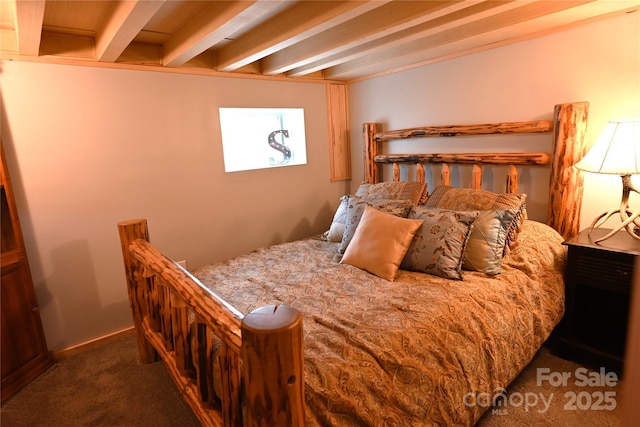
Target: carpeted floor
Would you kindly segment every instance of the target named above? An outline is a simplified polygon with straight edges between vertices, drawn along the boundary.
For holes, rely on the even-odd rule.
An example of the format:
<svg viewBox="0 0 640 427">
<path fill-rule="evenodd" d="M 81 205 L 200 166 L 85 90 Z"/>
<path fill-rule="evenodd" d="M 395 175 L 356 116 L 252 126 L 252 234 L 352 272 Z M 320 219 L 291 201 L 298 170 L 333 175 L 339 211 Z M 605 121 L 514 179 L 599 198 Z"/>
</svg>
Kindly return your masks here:
<svg viewBox="0 0 640 427">
<path fill-rule="evenodd" d="M 583 372 L 584 368 L 578 364 L 556 357 L 543 348 L 536 356 L 530 364 L 508 388 L 507 403 L 500 408 L 489 409 L 478 423 L 476 427 L 523 427 L 527 426 L 564 427 L 619 427 L 622 414 L 619 406 L 622 401 L 622 382 L 618 381 L 615 387 L 593 385 L 595 380 L 593 371 Z M 544 380 L 546 368 L 553 382 L 559 375 L 569 375 L 564 386 Z M 584 380 L 585 374 L 588 380 Z M 542 381 L 538 382 L 539 377 Z"/>
<path fill-rule="evenodd" d="M 41 426 L 73 427 L 78 426 L 152 426 L 156 427 L 171 426 L 189 427 L 200 425 L 177 390 L 162 363 L 141 366 L 138 360 L 134 333 L 130 331 L 63 355 L 53 367 L 3 405 L 0 411 L 0 423 L 3 427 L 26 426 L 32 427 Z M 612 387 L 576 386 L 575 372 L 581 366 L 553 356 L 543 349 L 509 388 L 505 405 L 495 410 L 490 409 L 478 423 L 478 427 L 563 426 L 598 427 L 619 426 L 619 407 L 621 386 Z M 570 373 L 572 377 L 565 386 L 551 386 L 547 380 L 537 385 L 537 368 L 548 368 L 550 373 Z M 616 409 L 592 409 L 600 394 L 608 392 L 609 399 L 601 402 L 604 407 L 616 405 Z M 575 409 L 571 409 L 571 395 L 576 395 Z M 546 402 L 551 402 L 546 410 Z"/>
<path fill-rule="evenodd" d="M 200 425 L 176 388 L 163 363 L 158 363 L 143 365 L 139 363 L 134 332 L 129 331 L 112 338 L 89 345 L 86 349 L 72 351 L 60 358 L 54 366 L 4 404 L 0 412 L 1 427 L 44 426 L 68 427 L 83 426 L 132 426 L 178 426 L 187 427 Z"/>
</svg>

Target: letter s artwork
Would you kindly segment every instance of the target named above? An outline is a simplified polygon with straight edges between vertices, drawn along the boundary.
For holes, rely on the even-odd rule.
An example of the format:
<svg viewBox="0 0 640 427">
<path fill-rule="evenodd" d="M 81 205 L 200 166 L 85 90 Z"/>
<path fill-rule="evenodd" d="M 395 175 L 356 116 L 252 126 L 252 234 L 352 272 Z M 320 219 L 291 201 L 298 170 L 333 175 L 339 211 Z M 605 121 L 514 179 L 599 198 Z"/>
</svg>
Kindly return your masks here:
<svg viewBox="0 0 640 427">
<path fill-rule="evenodd" d="M 270 165 L 283 165 L 289 162 L 292 154 L 290 149 L 284 145 L 284 138 L 289 136 L 288 130 L 277 130 L 272 132 L 271 132 L 268 138 L 268 143 L 270 147 L 282 153 L 283 159 L 279 161 L 270 156 Z M 276 142 L 275 135 L 282 132 L 283 138 L 283 143 Z"/>
</svg>

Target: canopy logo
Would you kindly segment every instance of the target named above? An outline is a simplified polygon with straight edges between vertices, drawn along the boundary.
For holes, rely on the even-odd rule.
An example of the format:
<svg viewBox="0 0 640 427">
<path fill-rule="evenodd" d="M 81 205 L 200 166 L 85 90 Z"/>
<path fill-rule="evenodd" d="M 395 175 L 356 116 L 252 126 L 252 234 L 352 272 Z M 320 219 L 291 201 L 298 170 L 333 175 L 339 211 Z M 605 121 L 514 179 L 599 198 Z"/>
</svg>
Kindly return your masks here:
<svg viewBox="0 0 640 427">
<path fill-rule="evenodd" d="M 619 380 L 616 372 L 608 372 L 602 366 L 597 372 L 581 367 L 572 372 L 553 372 L 548 368 L 538 368 L 536 374 L 536 385 L 540 387 L 547 385 L 554 387 L 563 387 L 571 386 L 575 389 L 562 393 L 563 400 L 563 410 L 613 410 L 617 407 L 616 390 L 606 390 L 616 386 Z M 556 395 L 553 391 L 548 393 L 528 391 L 523 393 L 519 392 L 508 393 L 504 388 L 498 387 L 492 392 L 469 392 L 464 395 L 464 404 L 469 407 L 478 406 L 486 408 L 492 407 L 492 415 L 507 415 L 509 407 L 523 407 L 525 411 L 535 410 L 539 413 L 547 413 Z M 576 392 L 575 388 L 585 388 Z"/>
<path fill-rule="evenodd" d="M 502 388 L 496 388 L 493 394 L 489 393 L 479 393 L 469 392 L 464 395 L 464 404 L 469 407 L 475 406 L 486 407 L 493 407 L 492 413 L 499 415 L 507 415 L 507 407 L 519 407 L 523 406 L 526 412 L 533 409 L 537 410 L 538 413 L 546 413 L 550 406 L 555 393 L 551 393 L 546 397 L 543 393 L 527 392 L 523 393 L 515 392 L 508 394 L 506 390 Z"/>
</svg>

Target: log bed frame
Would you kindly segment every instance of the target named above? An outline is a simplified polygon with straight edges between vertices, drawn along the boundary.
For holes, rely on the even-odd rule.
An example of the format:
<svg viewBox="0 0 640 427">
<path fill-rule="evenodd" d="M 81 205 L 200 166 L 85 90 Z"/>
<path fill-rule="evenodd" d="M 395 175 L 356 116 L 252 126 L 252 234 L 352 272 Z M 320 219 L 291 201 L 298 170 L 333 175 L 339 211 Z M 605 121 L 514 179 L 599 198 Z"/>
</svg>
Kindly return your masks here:
<svg viewBox="0 0 640 427">
<path fill-rule="evenodd" d="M 280 305 L 263 307 L 245 315 L 202 285 L 197 279 L 150 244 L 146 219 L 122 221 L 118 224 L 129 295 L 141 364 L 163 360 L 184 398 L 204 426 L 303 426 L 305 415 L 304 392 L 302 315 L 292 307 Z M 481 188 L 482 164 L 509 165 L 506 192 L 516 192 L 518 183 L 517 166 L 551 166 L 548 224 L 566 238 L 578 232 L 582 192 L 582 174 L 571 166 L 585 154 L 584 138 L 588 113 L 588 102 L 555 105 L 553 120 L 474 125 L 425 127 L 378 133 L 378 125 L 371 123 L 364 124 L 365 154 L 365 182 L 376 183 L 380 178 L 382 164 L 393 163 L 393 180 L 400 180 L 400 164 L 416 164 L 417 179 L 424 181 L 424 164 L 441 164 L 442 184 L 449 184 L 449 164 L 473 164 L 472 188 Z M 407 138 L 491 134 L 534 133 L 553 132 L 553 153 L 451 154 L 381 155 L 381 146 L 384 141 Z M 222 394 L 220 402 L 213 398 L 213 373 L 216 367 L 220 375 Z M 218 358 L 213 358 L 213 332 L 221 341 Z M 189 338 L 190 333 L 197 337 L 193 348 Z"/>
</svg>

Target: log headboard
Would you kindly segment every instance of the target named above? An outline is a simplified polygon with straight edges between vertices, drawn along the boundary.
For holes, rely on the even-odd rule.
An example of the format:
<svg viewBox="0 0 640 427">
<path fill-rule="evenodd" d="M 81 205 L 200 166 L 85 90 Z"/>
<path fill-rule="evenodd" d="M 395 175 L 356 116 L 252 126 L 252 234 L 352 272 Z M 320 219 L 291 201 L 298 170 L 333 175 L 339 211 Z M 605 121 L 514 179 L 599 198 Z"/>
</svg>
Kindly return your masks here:
<svg viewBox="0 0 640 427">
<path fill-rule="evenodd" d="M 519 166 L 551 166 L 551 171 L 547 223 L 561 234 L 565 239 L 578 233 L 583 189 L 583 174 L 572 166 L 585 155 L 584 135 L 586 131 L 589 105 L 587 101 L 555 105 L 552 120 L 466 125 L 431 126 L 381 132 L 377 123 L 365 123 L 363 128 L 365 159 L 365 183 L 376 183 L 380 181 L 382 164 L 393 164 L 393 180 L 400 180 L 400 164 L 416 165 L 416 180 L 425 182 L 424 165 L 441 164 L 441 181 L 443 185 L 450 185 L 449 164 L 473 164 L 471 188 L 482 189 L 482 165 L 509 165 L 506 186 L 506 192 L 514 193 L 518 191 Z M 383 143 L 387 141 L 412 138 L 443 137 L 496 134 L 515 134 L 518 133 L 553 133 L 552 153 L 536 152 L 437 154 L 383 154 Z"/>
</svg>

